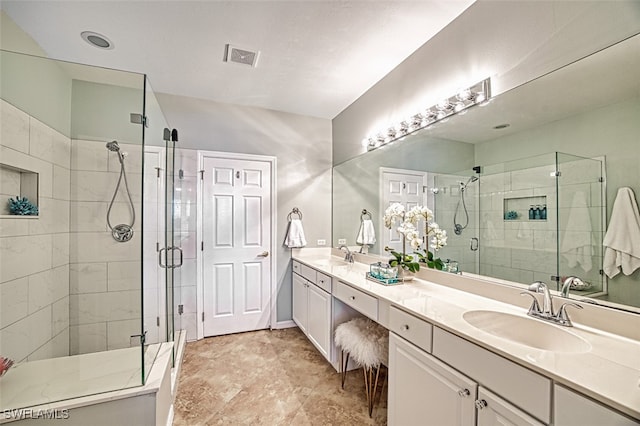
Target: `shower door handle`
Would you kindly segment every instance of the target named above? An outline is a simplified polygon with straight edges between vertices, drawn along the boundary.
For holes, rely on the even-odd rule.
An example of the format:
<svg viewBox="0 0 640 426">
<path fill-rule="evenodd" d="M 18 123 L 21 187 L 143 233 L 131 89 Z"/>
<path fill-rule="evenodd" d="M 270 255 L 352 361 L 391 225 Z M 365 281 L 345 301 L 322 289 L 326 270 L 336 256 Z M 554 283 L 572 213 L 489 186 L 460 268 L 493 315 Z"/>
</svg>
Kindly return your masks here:
<svg viewBox="0 0 640 426">
<path fill-rule="evenodd" d="M 172 265 L 169 267 L 172 269 L 181 267 L 183 264 L 183 251 L 180 247 L 174 246 L 173 246 L 168 249 L 172 251 L 172 258 L 171 256 L 172 261 Z M 174 260 L 173 254 L 173 250 L 178 250 L 179 254 L 179 264 L 173 264 L 173 258 Z"/>
<path fill-rule="evenodd" d="M 470 250 L 473 251 L 477 251 L 479 246 L 479 242 L 478 238 L 474 237 L 473 236 L 470 240 Z"/>
<path fill-rule="evenodd" d="M 162 268 L 166 268 L 167 266 L 162 264 L 162 255 L 163 251 L 166 251 L 166 248 L 161 248 L 158 253 L 158 262 L 160 267 Z"/>
</svg>

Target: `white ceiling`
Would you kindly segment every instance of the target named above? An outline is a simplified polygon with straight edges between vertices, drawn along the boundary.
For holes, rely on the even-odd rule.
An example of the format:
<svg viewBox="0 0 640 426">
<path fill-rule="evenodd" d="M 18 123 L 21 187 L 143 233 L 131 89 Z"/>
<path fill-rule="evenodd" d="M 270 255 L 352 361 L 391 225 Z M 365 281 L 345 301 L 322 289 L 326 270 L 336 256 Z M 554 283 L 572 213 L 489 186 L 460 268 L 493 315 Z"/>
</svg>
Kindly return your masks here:
<svg viewBox="0 0 640 426">
<path fill-rule="evenodd" d="M 1 1 L 1 8 L 53 58 L 143 73 L 148 75 L 154 91 L 332 119 L 468 7 L 474 0 L 383 0 L 197 1 L 176 0 L 172 1 Z M 260 52 L 257 68 L 222 62 L 226 43 Z M 93 31 L 107 36 L 115 45 L 114 50 L 101 50 L 87 44 L 80 36 L 81 31 Z"/>
</svg>

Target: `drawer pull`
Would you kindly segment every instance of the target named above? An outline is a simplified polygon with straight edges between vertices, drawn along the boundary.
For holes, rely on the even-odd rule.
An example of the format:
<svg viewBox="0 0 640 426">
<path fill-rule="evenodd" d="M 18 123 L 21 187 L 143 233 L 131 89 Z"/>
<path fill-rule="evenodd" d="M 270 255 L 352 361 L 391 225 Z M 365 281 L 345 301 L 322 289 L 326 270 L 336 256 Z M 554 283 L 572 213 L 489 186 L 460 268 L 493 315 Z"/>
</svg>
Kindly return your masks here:
<svg viewBox="0 0 640 426">
<path fill-rule="evenodd" d="M 465 397 L 470 396 L 470 390 L 465 388 L 458 391 L 458 395 L 461 397 Z"/>
<path fill-rule="evenodd" d="M 405 324 L 401 327 L 402 332 L 403 331 L 408 331 L 410 329 L 409 325 Z"/>
<path fill-rule="evenodd" d="M 487 407 L 488 405 L 487 401 L 483 399 L 481 400 L 477 400 L 475 401 L 475 405 L 478 410 L 481 410 Z"/>
<path fill-rule="evenodd" d="M 324 280 L 319 280 L 320 283 L 324 283 Z"/>
<path fill-rule="evenodd" d="M 355 296 L 351 296 L 350 299 L 350 300 L 355 301 Z"/>
</svg>

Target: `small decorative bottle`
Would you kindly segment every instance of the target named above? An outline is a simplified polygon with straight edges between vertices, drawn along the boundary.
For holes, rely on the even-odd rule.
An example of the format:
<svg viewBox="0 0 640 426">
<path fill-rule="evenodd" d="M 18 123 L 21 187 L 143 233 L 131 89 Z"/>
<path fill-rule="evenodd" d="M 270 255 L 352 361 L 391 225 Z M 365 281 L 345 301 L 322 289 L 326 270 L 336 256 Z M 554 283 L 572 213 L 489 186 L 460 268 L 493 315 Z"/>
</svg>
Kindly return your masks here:
<svg viewBox="0 0 640 426">
<path fill-rule="evenodd" d="M 535 218 L 535 214 L 534 205 L 530 205 L 530 208 L 528 214 L 529 220 L 533 220 Z"/>
<path fill-rule="evenodd" d="M 541 219 L 541 209 L 540 205 L 536 205 L 534 215 L 534 219 L 538 220 Z"/>
<path fill-rule="evenodd" d="M 540 217 L 542 220 L 546 220 L 547 218 L 547 208 L 546 204 L 544 204 L 541 211 Z"/>
</svg>

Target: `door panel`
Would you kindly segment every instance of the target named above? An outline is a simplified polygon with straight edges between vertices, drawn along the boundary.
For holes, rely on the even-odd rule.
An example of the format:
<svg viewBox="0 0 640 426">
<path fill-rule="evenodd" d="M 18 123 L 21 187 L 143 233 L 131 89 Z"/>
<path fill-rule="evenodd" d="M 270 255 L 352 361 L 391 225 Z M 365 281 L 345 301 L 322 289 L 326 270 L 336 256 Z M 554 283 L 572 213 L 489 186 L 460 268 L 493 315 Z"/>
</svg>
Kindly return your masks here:
<svg viewBox="0 0 640 426">
<path fill-rule="evenodd" d="M 203 181 L 203 257 L 204 335 L 208 336 L 267 328 L 270 324 L 271 286 L 271 260 L 269 253 L 271 242 L 271 163 L 259 161 L 205 157 L 203 161 L 204 176 Z"/>
</svg>

